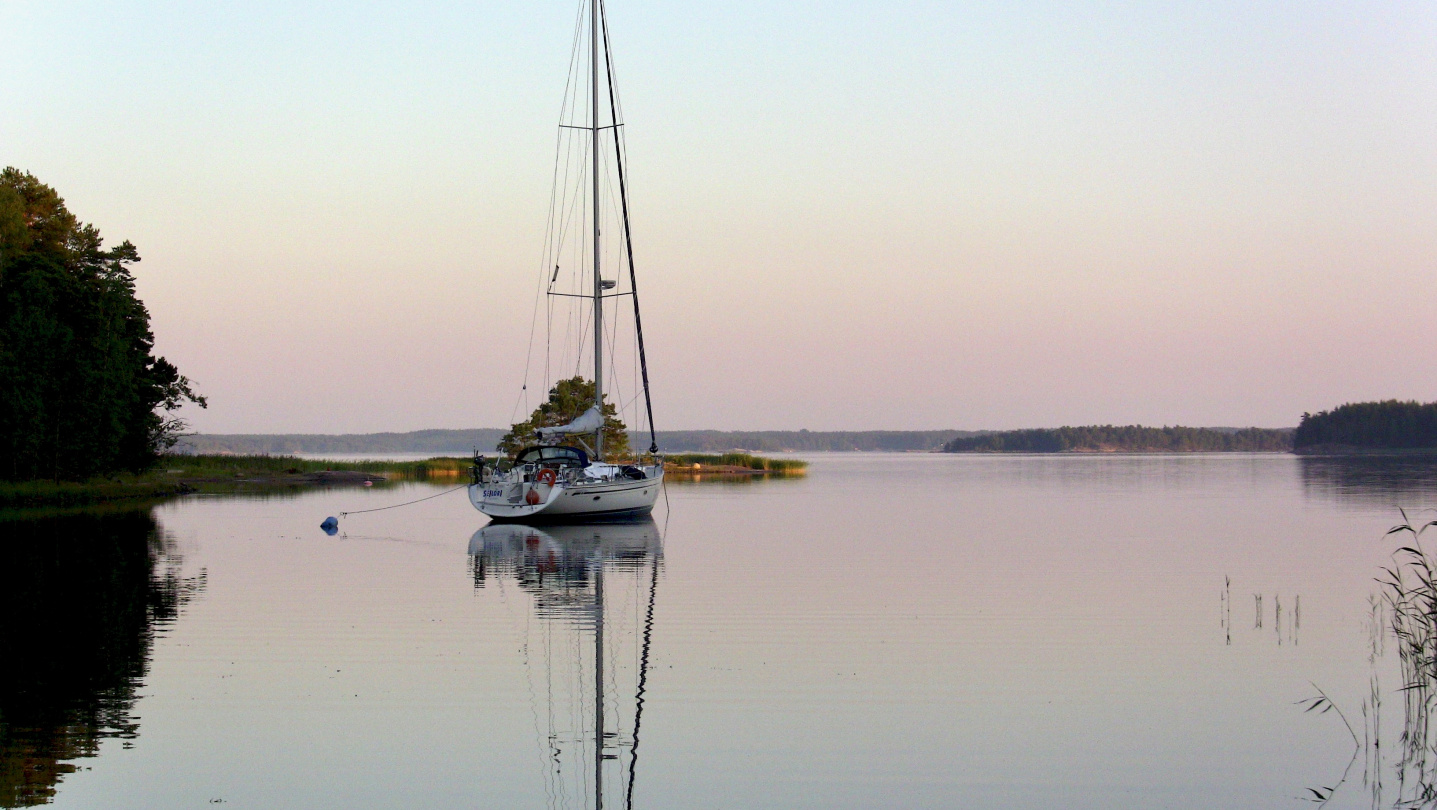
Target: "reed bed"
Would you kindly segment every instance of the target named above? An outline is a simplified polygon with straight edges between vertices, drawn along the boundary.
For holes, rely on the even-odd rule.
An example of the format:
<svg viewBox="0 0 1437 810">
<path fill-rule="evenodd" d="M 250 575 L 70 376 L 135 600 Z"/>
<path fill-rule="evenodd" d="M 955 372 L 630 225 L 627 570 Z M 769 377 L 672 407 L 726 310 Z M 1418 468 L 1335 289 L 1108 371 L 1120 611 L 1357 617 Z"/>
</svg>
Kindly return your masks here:
<svg viewBox="0 0 1437 810">
<path fill-rule="evenodd" d="M 0 483 L 0 509 L 28 509 L 42 507 L 73 507 L 112 502 L 163 498 L 188 493 L 279 492 L 303 486 L 335 482 L 322 474 L 341 472 L 367 474 L 384 479 L 378 483 L 401 481 L 459 482 L 467 479 L 473 462 L 472 458 L 439 456 L 414 461 L 306 459 L 287 455 L 174 454 L 163 456 L 153 470 L 138 474 L 124 473 L 82 482 L 35 481 Z M 792 459 L 773 459 L 742 453 L 719 454 L 684 454 L 665 457 L 671 469 L 684 474 L 793 476 L 805 473 L 806 462 Z M 504 470 L 509 466 L 507 458 L 489 462 Z"/>
<path fill-rule="evenodd" d="M 77 482 L 51 481 L 0 482 L 0 509 L 66 508 L 114 502 L 164 498 L 189 493 L 274 492 L 325 482 L 322 473 L 339 472 L 371 474 L 386 481 L 457 481 L 467 477 L 472 460 L 467 458 L 439 457 L 413 461 L 362 460 L 358 461 L 316 460 L 280 455 L 174 455 L 164 455 L 153 469 L 139 474 L 123 473 Z"/>
<path fill-rule="evenodd" d="M 298 475 L 332 471 L 350 471 L 383 475 L 391 479 L 421 480 L 459 478 L 467 475 L 473 462 L 471 458 L 451 457 L 436 457 L 413 461 L 366 460 L 344 461 L 306 459 L 290 456 L 251 455 L 171 455 L 164 458 L 157 469 L 172 476 L 279 475 Z M 778 474 L 800 474 L 807 468 L 807 462 L 795 459 L 775 459 L 743 453 L 720 454 L 681 454 L 664 456 L 666 463 L 683 467 L 733 467 Z"/>
<path fill-rule="evenodd" d="M 163 457 L 155 473 L 175 477 L 236 477 L 301 475 L 337 471 L 349 471 L 382 475 L 389 479 L 417 480 L 458 478 L 467 475 L 473 460 L 466 458 L 440 457 L 411 461 L 371 460 L 342 461 L 266 455 L 171 455 Z"/>
<path fill-rule="evenodd" d="M 1406 715 L 1397 765 L 1399 806 L 1431 806 L 1437 799 L 1437 728 L 1433 723 L 1434 711 L 1437 707 L 1437 559 L 1422 544 L 1421 537 L 1425 530 L 1437 525 L 1437 520 L 1415 523 L 1404 510 L 1399 510 L 1404 521 L 1388 530 L 1387 535 L 1406 535 L 1411 544 L 1400 547 L 1394 554 L 1393 564 L 1383 569 L 1383 599 L 1389 612 L 1390 630 L 1396 641 Z"/>
<path fill-rule="evenodd" d="M 1317 714 L 1336 713 L 1355 743 L 1352 760 L 1332 785 L 1306 789 L 1302 798 L 1323 807 L 1344 791 L 1360 755 L 1363 761 L 1361 783 L 1370 793 L 1370 807 L 1437 808 L 1437 660 L 1437 559 L 1421 541 L 1426 530 L 1437 525 L 1437 520 L 1416 521 L 1404 510 L 1399 509 L 1403 521 L 1387 531 L 1385 537 L 1400 536 L 1408 543 L 1394 550 L 1391 565 L 1383 567 L 1377 580 L 1380 590 L 1369 598 L 1369 662 L 1374 665 L 1360 713 L 1349 716 L 1314 683 L 1315 695 L 1298 703 L 1307 712 Z M 1385 745 L 1382 724 L 1383 695 L 1376 661 L 1385 655 L 1387 638 L 1395 641 L 1400 686 L 1397 691 L 1403 710 L 1400 734 L 1392 747 Z M 1350 720 L 1361 718 L 1361 736 Z"/>
<path fill-rule="evenodd" d="M 722 454 L 677 454 L 665 456 L 666 463 L 681 467 L 692 468 L 695 464 L 701 467 L 732 467 L 783 475 L 801 475 L 806 473 L 807 462 L 796 459 L 779 459 L 734 452 Z"/>
</svg>

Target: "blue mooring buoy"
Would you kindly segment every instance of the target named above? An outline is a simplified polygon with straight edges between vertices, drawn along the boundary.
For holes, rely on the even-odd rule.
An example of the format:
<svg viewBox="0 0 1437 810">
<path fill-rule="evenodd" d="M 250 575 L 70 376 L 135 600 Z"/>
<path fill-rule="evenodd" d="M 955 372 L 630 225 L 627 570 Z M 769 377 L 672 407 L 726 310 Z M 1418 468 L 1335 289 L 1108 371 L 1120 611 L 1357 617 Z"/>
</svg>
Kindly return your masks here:
<svg viewBox="0 0 1437 810">
<path fill-rule="evenodd" d="M 338 531 L 338 519 L 333 516 L 329 516 L 320 525 L 321 528 L 327 535 L 332 536 L 336 535 Z"/>
</svg>

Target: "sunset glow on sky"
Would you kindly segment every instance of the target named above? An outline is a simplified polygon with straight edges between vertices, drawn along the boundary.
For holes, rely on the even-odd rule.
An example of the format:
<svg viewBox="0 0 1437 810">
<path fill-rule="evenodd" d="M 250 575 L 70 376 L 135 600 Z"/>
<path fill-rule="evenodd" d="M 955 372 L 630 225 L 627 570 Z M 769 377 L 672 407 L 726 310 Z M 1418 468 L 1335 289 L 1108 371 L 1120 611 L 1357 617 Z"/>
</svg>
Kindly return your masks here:
<svg viewBox="0 0 1437 810">
<path fill-rule="evenodd" d="M 1102 423 L 1283 426 L 1348 400 L 1437 398 L 1437 7 L 1428 2 L 958 3 L 666 3 L 608 0 L 626 118 L 635 242 L 659 429 L 992 429 Z M 204 432 L 353 432 L 506 425 L 512 419 L 524 361 L 576 3 L 100 3 L 0 1 L 0 165 L 24 169 L 58 190 L 79 218 L 139 247 L 138 287 L 152 314 L 158 349 L 193 379 L 212 407 L 186 414 Z"/>
</svg>

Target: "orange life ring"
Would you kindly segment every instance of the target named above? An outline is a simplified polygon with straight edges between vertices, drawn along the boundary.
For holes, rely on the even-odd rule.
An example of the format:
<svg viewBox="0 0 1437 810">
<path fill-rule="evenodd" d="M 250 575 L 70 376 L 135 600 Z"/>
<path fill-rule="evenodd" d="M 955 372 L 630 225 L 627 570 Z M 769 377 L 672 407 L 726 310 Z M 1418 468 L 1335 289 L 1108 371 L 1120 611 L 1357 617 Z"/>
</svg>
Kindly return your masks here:
<svg viewBox="0 0 1437 810">
<path fill-rule="evenodd" d="M 547 484 L 551 486 L 555 484 L 558 476 L 555 470 L 549 468 L 545 468 L 538 472 L 535 480 L 539 483 Z"/>
</svg>

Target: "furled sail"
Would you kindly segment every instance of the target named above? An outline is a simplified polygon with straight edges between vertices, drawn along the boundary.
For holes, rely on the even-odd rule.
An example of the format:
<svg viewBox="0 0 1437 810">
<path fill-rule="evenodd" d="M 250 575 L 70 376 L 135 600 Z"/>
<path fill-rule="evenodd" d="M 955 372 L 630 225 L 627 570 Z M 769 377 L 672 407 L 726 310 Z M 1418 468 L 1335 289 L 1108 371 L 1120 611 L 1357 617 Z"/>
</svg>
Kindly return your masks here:
<svg viewBox="0 0 1437 810">
<path fill-rule="evenodd" d="M 536 433 L 543 437 L 549 437 L 567 434 L 579 434 L 596 432 L 603 426 L 604 420 L 597 407 L 595 406 L 590 408 L 570 423 L 565 425 L 552 427 L 541 427 L 536 429 Z"/>
</svg>

